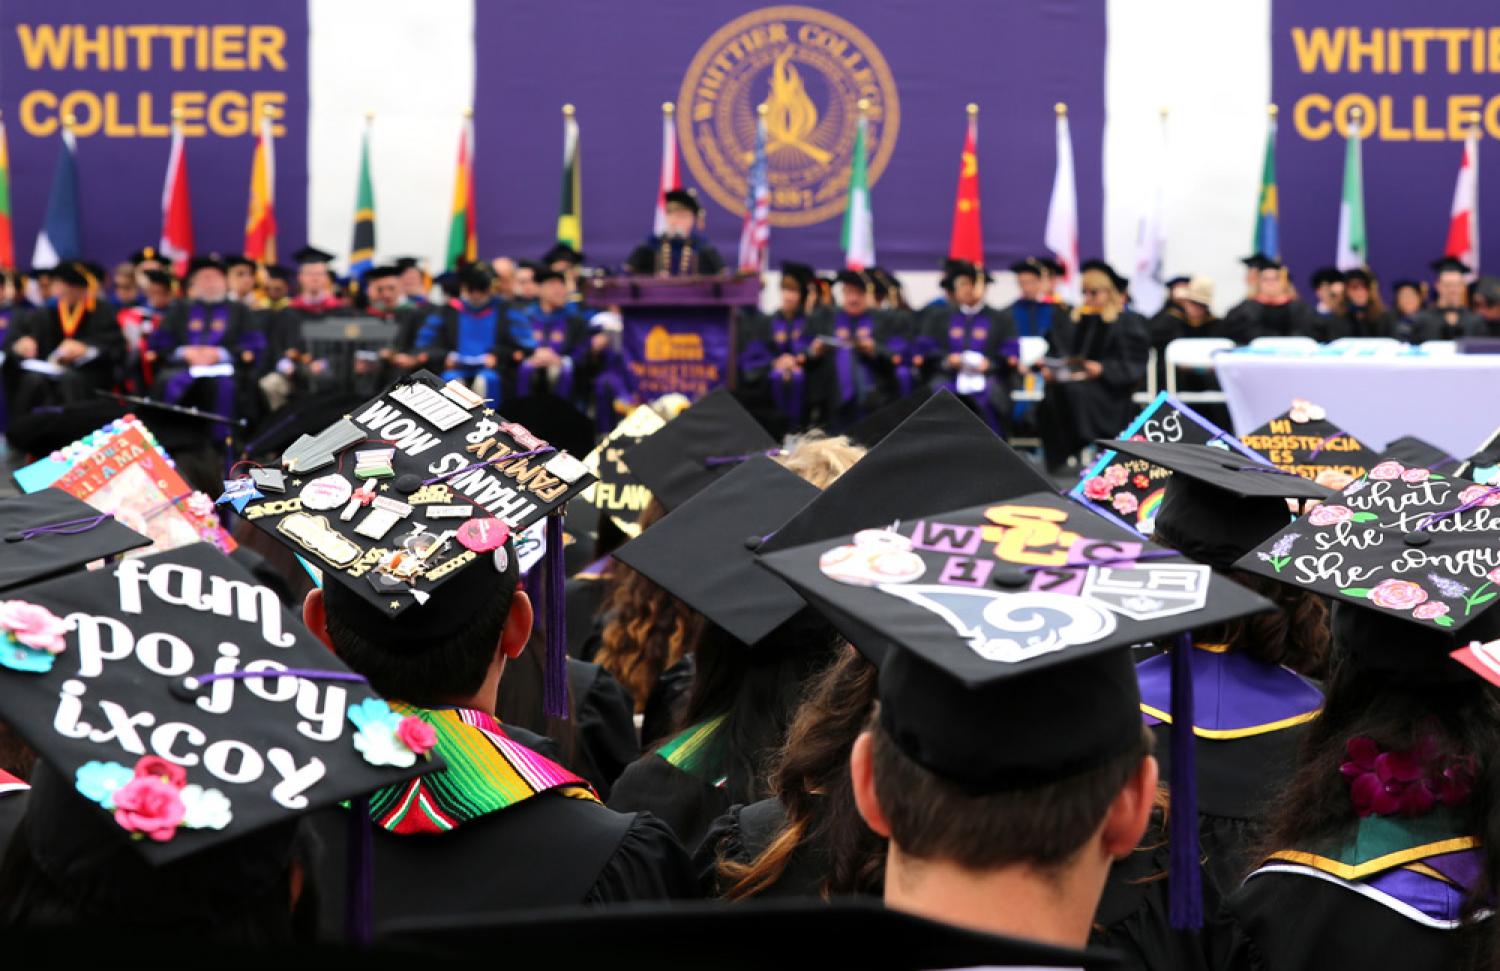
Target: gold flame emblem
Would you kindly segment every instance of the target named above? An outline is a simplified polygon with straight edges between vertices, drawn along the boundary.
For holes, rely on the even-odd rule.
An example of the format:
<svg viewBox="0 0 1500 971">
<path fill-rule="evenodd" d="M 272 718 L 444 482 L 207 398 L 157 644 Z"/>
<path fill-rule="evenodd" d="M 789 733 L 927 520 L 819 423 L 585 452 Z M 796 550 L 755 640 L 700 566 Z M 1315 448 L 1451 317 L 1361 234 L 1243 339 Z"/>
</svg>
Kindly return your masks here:
<svg viewBox="0 0 1500 971">
<path fill-rule="evenodd" d="M 872 186 L 879 179 L 893 151 L 901 115 L 895 82 L 881 53 L 861 30 L 840 17 L 808 7 L 780 6 L 756 10 L 725 25 L 698 51 L 683 80 L 675 114 L 683 155 L 694 178 L 714 199 L 731 212 L 743 215 L 748 173 L 754 159 L 759 105 L 765 105 L 766 146 L 772 202 L 771 223 L 780 226 L 808 225 L 840 216 L 845 207 L 860 100 L 867 100 L 869 175 Z"/>
</svg>

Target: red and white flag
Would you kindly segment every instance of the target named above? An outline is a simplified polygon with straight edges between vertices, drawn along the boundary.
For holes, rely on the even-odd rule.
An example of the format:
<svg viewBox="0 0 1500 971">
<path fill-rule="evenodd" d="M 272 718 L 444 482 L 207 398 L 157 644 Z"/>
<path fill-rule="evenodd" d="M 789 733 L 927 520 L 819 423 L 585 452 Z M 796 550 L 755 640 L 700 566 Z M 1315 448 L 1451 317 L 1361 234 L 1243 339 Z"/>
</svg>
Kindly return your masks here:
<svg viewBox="0 0 1500 971">
<path fill-rule="evenodd" d="M 681 189 L 677 141 L 672 102 L 663 103 L 663 119 L 662 152 L 659 187 L 656 199 L 653 227 L 653 233 L 659 236 L 665 234 L 667 229 L 665 197 L 667 192 Z"/>
<path fill-rule="evenodd" d="M 163 221 L 159 248 L 162 254 L 169 259 L 177 275 L 183 275 L 194 248 L 189 186 L 184 137 L 181 125 L 174 121 L 172 127 L 172 139 L 162 200 L 162 213 Z"/>
<path fill-rule="evenodd" d="M 767 129 L 765 117 L 763 113 L 758 120 L 753 162 L 748 174 L 745 213 L 739 250 L 738 269 L 745 273 L 762 273 L 768 268 L 770 231 L 769 216 L 771 199 L 767 155 Z"/>
<path fill-rule="evenodd" d="M 1461 164 L 1456 183 L 1444 255 L 1465 263 L 1476 276 L 1479 272 L 1478 179 L 1478 131 L 1471 130 L 1466 140 Z"/>
<path fill-rule="evenodd" d="M 1056 108 L 1056 168 L 1044 233 L 1044 243 L 1065 270 L 1058 284 L 1059 295 L 1068 301 L 1076 301 L 1079 266 L 1078 241 L 1078 207 L 1070 129 L 1065 106 L 1059 103 Z"/>
</svg>

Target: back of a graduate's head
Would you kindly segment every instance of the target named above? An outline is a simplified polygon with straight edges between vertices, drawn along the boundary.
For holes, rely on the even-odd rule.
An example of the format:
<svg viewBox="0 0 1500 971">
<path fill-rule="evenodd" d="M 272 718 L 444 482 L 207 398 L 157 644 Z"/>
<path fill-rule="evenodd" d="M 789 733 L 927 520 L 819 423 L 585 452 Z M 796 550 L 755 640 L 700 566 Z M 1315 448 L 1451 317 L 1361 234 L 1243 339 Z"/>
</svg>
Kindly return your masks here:
<svg viewBox="0 0 1500 971">
<path fill-rule="evenodd" d="M 1148 807 L 1155 781 L 1155 771 L 1142 771 L 1152 749 L 1151 733 L 1143 726 L 1137 742 L 1097 766 L 1057 781 L 1022 788 L 973 791 L 922 766 L 900 748 L 876 715 L 872 718 L 855 754 L 856 791 L 860 788 L 861 762 L 873 778 L 873 794 L 867 784 L 860 810 L 878 833 L 882 828 L 904 857 L 917 861 L 950 863 L 970 871 L 998 869 L 1018 865 L 1049 871 L 1063 869 L 1101 830 L 1122 792 L 1138 783 Z M 865 801 L 872 793 L 876 803 L 874 817 Z M 1138 830 L 1126 839 L 1132 847 L 1140 835 Z M 1117 842 L 1120 836 L 1106 833 L 1106 838 Z"/>
</svg>

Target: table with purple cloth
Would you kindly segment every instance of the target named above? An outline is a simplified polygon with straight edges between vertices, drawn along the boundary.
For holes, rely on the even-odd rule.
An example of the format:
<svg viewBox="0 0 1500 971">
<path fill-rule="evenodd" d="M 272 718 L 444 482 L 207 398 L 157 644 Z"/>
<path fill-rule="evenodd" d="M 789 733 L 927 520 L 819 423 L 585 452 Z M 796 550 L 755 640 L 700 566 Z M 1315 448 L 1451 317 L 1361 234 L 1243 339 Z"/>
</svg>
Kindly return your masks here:
<svg viewBox="0 0 1500 971">
<path fill-rule="evenodd" d="M 1493 433 L 1500 420 L 1500 355 L 1428 355 L 1410 352 L 1384 356 L 1349 356 L 1332 353 L 1292 356 L 1239 351 L 1217 355 L 1214 368 L 1226 395 L 1235 433 L 1244 436 L 1286 411 L 1295 397 L 1321 404 L 1332 422 L 1377 450 L 1403 435 L 1415 435 L 1459 458 L 1470 456 Z"/>
</svg>

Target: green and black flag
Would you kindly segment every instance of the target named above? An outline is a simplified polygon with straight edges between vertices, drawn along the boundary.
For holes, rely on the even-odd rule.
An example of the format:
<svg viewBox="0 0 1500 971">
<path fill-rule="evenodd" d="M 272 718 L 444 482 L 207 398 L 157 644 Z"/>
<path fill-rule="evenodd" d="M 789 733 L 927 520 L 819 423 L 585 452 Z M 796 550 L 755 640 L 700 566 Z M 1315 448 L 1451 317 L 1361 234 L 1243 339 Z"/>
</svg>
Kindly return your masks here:
<svg viewBox="0 0 1500 971">
<path fill-rule="evenodd" d="M 367 121 L 362 139 L 361 156 L 349 267 L 350 277 L 358 281 L 365 272 L 373 267 L 376 246 L 375 207 L 370 165 L 370 150 L 369 139 L 371 116 L 367 116 Z"/>
</svg>

